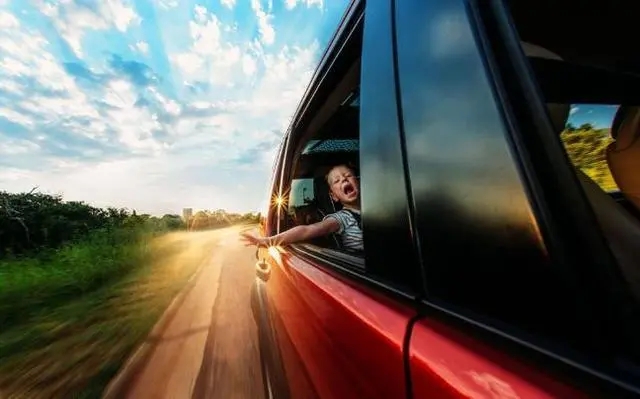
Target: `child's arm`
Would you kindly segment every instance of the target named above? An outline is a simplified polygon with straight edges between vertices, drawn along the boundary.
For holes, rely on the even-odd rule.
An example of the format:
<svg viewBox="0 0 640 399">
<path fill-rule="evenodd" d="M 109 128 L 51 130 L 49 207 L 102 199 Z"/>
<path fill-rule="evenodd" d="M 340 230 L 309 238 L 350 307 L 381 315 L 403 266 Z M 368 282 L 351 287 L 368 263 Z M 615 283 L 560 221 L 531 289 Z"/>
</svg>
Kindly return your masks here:
<svg viewBox="0 0 640 399">
<path fill-rule="evenodd" d="M 285 245 L 298 242 L 305 241 L 315 238 L 328 235 L 335 232 L 339 231 L 340 227 L 339 222 L 333 218 L 328 218 L 324 220 L 310 225 L 302 225 L 294 227 L 282 233 L 269 237 L 258 237 L 245 233 L 241 235 L 251 244 L 262 246 Z"/>
</svg>

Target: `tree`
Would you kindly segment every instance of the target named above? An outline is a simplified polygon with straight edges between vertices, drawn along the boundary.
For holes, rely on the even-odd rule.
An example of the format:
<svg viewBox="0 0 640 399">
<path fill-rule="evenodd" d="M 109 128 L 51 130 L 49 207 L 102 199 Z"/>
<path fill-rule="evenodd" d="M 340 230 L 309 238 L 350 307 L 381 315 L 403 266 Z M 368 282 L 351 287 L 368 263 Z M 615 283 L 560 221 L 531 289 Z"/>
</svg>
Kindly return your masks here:
<svg viewBox="0 0 640 399">
<path fill-rule="evenodd" d="M 560 135 L 568 155 L 573 165 L 584 172 L 605 190 L 609 191 L 617 188 L 610 171 L 605 157 L 606 149 L 611 140 L 608 134 L 608 129 L 603 129 L 595 130 L 591 124 L 585 123 L 576 131 L 570 131 L 567 129 Z"/>
</svg>

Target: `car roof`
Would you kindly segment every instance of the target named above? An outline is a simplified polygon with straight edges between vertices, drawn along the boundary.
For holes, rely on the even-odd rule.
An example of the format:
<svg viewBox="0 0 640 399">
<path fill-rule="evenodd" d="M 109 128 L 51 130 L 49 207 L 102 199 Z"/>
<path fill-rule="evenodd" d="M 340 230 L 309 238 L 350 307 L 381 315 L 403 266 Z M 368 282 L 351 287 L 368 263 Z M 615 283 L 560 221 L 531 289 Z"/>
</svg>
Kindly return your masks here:
<svg viewBox="0 0 640 399">
<path fill-rule="evenodd" d="M 635 53 L 635 39 L 637 35 L 637 15 L 633 12 L 635 8 L 630 5 L 634 2 L 623 0 L 610 0 L 606 2 L 595 2 L 591 4 L 582 0 L 508 0 L 507 4 L 521 40 L 541 46 L 559 55 L 566 61 L 613 69 L 620 69 L 635 73 L 640 67 L 640 58 Z"/>
</svg>

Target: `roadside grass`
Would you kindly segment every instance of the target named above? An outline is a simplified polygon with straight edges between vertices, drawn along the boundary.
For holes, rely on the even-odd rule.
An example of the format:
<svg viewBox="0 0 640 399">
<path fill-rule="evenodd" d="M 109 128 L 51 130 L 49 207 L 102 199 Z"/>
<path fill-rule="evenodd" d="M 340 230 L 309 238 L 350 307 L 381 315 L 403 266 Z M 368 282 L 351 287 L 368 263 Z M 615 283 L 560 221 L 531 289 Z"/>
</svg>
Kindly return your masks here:
<svg viewBox="0 0 640 399">
<path fill-rule="evenodd" d="M 38 257 L 0 260 L 0 379 L 0 397 L 31 398 L 99 398 L 105 387 L 131 353 L 145 338 L 154 324 L 199 265 L 209 257 L 216 242 L 216 232 L 175 232 L 154 238 L 137 231 L 116 230 L 99 232 L 81 241 Z"/>
</svg>

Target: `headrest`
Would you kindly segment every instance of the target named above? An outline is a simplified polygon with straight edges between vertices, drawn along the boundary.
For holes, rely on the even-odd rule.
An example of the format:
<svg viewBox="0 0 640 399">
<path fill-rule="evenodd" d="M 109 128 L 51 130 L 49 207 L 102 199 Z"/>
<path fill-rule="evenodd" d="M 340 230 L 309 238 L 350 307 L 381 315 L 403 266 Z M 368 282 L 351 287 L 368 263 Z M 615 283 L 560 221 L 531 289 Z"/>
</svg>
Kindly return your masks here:
<svg viewBox="0 0 640 399">
<path fill-rule="evenodd" d="M 564 130 L 570 113 L 571 104 L 553 103 L 547 103 L 548 112 L 555 131 L 559 134 Z M 521 42 L 521 45 L 526 56 L 530 58 L 541 58 L 555 60 L 563 60 L 560 56 L 544 48 L 537 45 L 525 42 Z"/>
<path fill-rule="evenodd" d="M 640 137 L 640 107 L 636 106 L 620 106 L 615 115 L 612 124 L 610 136 L 615 140 L 615 149 L 620 151 L 634 144 L 634 142 Z"/>
<path fill-rule="evenodd" d="M 609 168 L 618 187 L 627 199 L 638 209 L 640 209 L 640 169 L 640 107 L 634 106 L 621 106 L 615 115 L 611 130 L 611 135 L 614 140 L 606 149 L 606 157 Z"/>
</svg>

